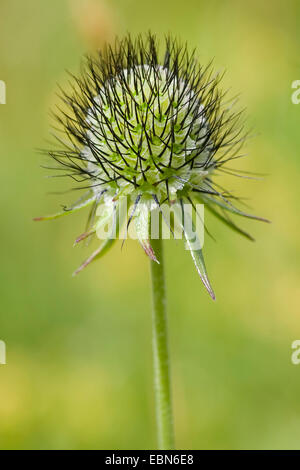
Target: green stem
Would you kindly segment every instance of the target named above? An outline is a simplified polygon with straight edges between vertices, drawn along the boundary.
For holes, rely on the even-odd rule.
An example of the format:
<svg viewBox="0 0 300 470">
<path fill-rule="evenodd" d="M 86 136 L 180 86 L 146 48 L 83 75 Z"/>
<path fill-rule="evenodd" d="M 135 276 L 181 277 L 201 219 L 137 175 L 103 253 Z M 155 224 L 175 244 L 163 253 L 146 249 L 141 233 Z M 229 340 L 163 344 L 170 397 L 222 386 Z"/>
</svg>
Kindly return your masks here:
<svg viewBox="0 0 300 470">
<path fill-rule="evenodd" d="M 174 449 L 173 421 L 172 412 L 170 384 L 170 367 L 167 332 L 166 299 L 165 288 L 164 269 L 162 239 L 152 239 L 151 244 L 156 256 L 160 263 L 160 265 L 154 261 L 150 261 L 151 265 L 152 295 L 153 301 L 153 345 L 154 367 L 155 390 L 156 410 L 158 437 L 158 447 L 162 450 Z"/>
</svg>

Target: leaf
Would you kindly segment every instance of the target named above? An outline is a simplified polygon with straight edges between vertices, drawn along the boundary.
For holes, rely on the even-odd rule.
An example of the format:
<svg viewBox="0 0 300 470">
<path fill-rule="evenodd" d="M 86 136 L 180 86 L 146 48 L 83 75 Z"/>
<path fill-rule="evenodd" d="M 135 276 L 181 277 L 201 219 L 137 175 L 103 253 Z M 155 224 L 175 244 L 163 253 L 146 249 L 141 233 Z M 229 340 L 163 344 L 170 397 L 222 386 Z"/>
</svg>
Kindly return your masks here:
<svg viewBox="0 0 300 470">
<path fill-rule="evenodd" d="M 79 237 L 77 237 L 73 245 L 74 246 L 75 246 L 82 241 L 87 239 L 88 238 L 92 236 L 90 235 L 94 235 L 95 231 L 96 230 L 92 230 L 87 232 L 82 233 Z"/>
<path fill-rule="evenodd" d="M 209 204 L 206 204 L 205 207 L 220 220 L 224 223 L 230 228 L 234 231 L 238 233 L 248 239 L 252 241 L 256 240 L 248 233 L 236 225 L 230 218 L 226 218 L 225 216 L 221 214 Z"/>
<path fill-rule="evenodd" d="M 93 197 L 84 202 L 74 206 L 71 207 L 73 208 L 63 210 L 63 211 L 52 215 L 37 217 L 32 220 L 36 221 L 42 221 L 51 220 L 68 215 L 78 211 L 83 208 L 89 206 L 95 200 L 95 196 L 93 196 Z"/>
<path fill-rule="evenodd" d="M 184 236 L 186 240 L 187 245 L 190 252 L 198 273 L 204 285 L 212 299 L 215 300 L 215 295 L 210 283 L 207 273 L 205 264 L 202 252 L 202 249 L 194 249 L 193 246 L 192 239 L 197 239 L 200 245 L 197 233 L 195 235 L 195 229 L 192 221 L 189 216 L 185 211 L 183 202 L 181 199 L 180 204 L 174 204 L 174 212 L 177 219 L 183 231 Z M 182 221 L 187 221 L 187 219 L 189 223 L 183 223 Z"/>
<path fill-rule="evenodd" d="M 238 209 L 230 203 L 225 203 L 215 199 L 209 197 L 205 195 L 204 194 L 201 198 L 203 202 L 208 201 L 213 204 L 215 204 L 220 207 L 230 212 L 244 217 L 249 218 L 268 223 L 270 223 L 271 222 L 267 219 L 261 217 L 246 213 Z"/>
<path fill-rule="evenodd" d="M 136 234 L 139 241 L 146 254 L 151 260 L 157 262 L 159 265 L 159 262 L 156 257 L 155 253 L 152 247 L 149 239 L 150 227 L 150 212 L 146 204 L 141 204 L 138 215 L 134 219 Z"/>
<path fill-rule="evenodd" d="M 113 222 L 112 227 L 110 233 L 103 243 L 101 244 L 99 248 L 92 253 L 80 266 L 73 274 L 74 277 L 79 273 L 92 262 L 100 258 L 107 253 L 107 252 L 112 246 L 118 237 L 120 232 L 120 229 L 125 219 L 127 214 L 123 207 L 121 203 L 115 203 L 113 214 Z"/>
</svg>

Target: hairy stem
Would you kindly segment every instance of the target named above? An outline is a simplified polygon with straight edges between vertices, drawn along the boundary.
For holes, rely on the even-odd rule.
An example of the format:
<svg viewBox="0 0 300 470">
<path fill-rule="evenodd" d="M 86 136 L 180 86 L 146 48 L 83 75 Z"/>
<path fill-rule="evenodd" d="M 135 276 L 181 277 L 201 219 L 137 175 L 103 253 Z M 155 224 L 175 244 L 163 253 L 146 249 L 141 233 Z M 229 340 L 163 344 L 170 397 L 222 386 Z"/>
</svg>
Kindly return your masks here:
<svg viewBox="0 0 300 470">
<path fill-rule="evenodd" d="M 154 251 L 160 264 L 150 260 L 152 287 L 153 309 L 153 346 L 154 368 L 155 392 L 156 412 L 158 439 L 158 447 L 162 450 L 174 449 L 173 419 L 172 414 L 170 383 L 170 366 L 168 344 L 166 306 L 166 298 L 164 272 L 163 250 L 161 238 L 156 240 L 152 239 L 151 244 Z"/>
</svg>

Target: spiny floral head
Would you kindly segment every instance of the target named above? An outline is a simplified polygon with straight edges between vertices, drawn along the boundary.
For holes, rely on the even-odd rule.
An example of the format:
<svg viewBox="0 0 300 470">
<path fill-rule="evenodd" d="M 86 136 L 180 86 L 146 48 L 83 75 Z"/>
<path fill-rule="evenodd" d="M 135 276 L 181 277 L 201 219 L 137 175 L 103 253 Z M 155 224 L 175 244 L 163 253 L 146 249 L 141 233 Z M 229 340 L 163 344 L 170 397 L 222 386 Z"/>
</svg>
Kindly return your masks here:
<svg viewBox="0 0 300 470">
<path fill-rule="evenodd" d="M 232 109 L 233 102 L 224 100 L 225 94 L 219 90 L 220 75 L 214 74 L 211 65 L 203 68 L 195 58 L 195 52 L 189 53 L 188 48 L 170 37 L 166 37 L 165 50 L 161 55 L 154 36 L 150 34 L 144 39 L 141 35 L 134 41 L 129 35 L 106 48 L 95 57 L 88 57 L 80 78 L 73 77 L 73 89 L 71 93 L 62 92 L 64 108 L 56 117 L 61 126 L 65 138 L 57 137 L 60 147 L 47 153 L 66 170 L 66 175 L 82 183 L 86 192 L 80 201 L 64 214 L 93 203 L 91 230 L 79 238 L 81 240 L 97 230 L 109 217 L 113 217 L 120 200 L 125 197 L 131 201 L 133 209 L 128 217 L 128 225 L 134 212 L 138 227 L 142 226 L 142 234 L 147 214 L 165 204 L 179 203 L 183 210 L 183 202 L 188 201 L 194 206 L 195 201 L 201 201 L 228 225 L 250 238 L 244 231 L 238 228 L 228 217 L 223 215 L 224 210 L 248 216 L 236 208 L 231 201 L 232 196 L 214 183 L 213 176 L 219 171 L 226 171 L 225 163 L 236 157 L 245 138 L 240 121 L 240 113 L 235 113 Z M 204 283 L 213 297 L 200 251 L 193 258 Z M 153 260 L 157 261 L 146 235 L 139 237 L 145 251 Z M 107 208 L 102 213 L 94 222 L 94 216 L 98 205 L 103 202 Z M 85 266 L 104 251 L 102 246 L 80 268 Z"/>
</svg>

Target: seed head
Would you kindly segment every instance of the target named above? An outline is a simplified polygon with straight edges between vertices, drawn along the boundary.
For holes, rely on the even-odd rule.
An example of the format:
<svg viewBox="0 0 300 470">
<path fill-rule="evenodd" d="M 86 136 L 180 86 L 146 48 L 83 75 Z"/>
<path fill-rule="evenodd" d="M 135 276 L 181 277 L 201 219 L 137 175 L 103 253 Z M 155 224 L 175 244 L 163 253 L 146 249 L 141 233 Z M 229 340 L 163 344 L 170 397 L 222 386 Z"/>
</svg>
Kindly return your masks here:
<svg viewBox="0 0 300 470">
<path fill-rule="evenodd" d="M 234 224 L 224 211 L 252 217 L 236 208 L 232 203 L 233 196 L 214 183 L 214 175 L 221 171 L 231 171 L 224 166 L 228 161 L 239 157 L 240 148 L 245 138 L 239 114 L 233 110 L 233 101 L 225 100 L 225 94 L 219 90 L 220 75 L 214 73 L 211 64 L 206 67 L 201 66 L 195 58 L 195 52 L 189 53 L 188 48 L 170 37 L 166 38 L 165 49 L 161 55 L 154 36 L 150 33 L 146 39 L 140 36 L 134 41 L 129 35 L 112 46 L 108 46 L 95 57 L 88 57 L 80 78 L 73 77 L 73 91 L 69 93 L 62 92 L 62 98 L 66 109 L 55 116 L 62 126 L 64 138 L 56 136 L 61 148 L 47 153 L 67 171 L 66 175 L 82 183 L 86 192 L 79 202 L 56 217 L 93 203 L 91 229 L 78 238 L 77 242 L 89 236 L 110 217 L 114 217 L 115 211 L 123 196 L 134 206 L 128 218 L 128 226 L 135 212 L 136 227 L 142 227 L 139 238 L 145 251 L 153 260 L 157 261 L 144 229 L 147 216 L 151 211 L 159 209 L 166 203 L 171 205 L 179 203 L 183 216 L 185 200 L 193 205 L 198 201 L 202 203 L 229 226 L 249 238 L 248 234 Z M 208 291 L 214 296 L 207 277 L 201 249 L 191 250 L 197 269 Z M 103 253 L 113 240 L 109 236 L 105 243 L 81 266 L 77 272 Z M 93 220 L 96 209 L 104 200 L 106 209 Z"/>
</svg>

